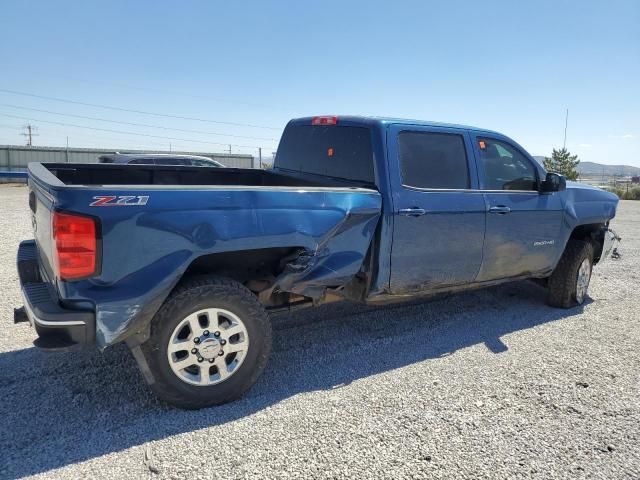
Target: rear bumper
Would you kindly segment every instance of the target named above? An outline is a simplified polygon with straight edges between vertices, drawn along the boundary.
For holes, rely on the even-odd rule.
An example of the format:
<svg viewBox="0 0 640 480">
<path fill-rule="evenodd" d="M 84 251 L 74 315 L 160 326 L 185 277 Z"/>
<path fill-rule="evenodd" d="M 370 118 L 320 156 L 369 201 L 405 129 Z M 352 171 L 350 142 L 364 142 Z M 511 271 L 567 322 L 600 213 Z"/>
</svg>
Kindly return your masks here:
<svg viewBox="0 0 640 480">
<path fill-rule="evenodd" d="M 24 304 L 24 311 L 30 324 L 35 327 L 39 337 L 34 343 L 38 347 L 50 350 L 64 349 L 93 343 L 95 335 L 95 313 L 91 311 L 66 308 L 62 306 L 53 285 L 47 282 L 43 281 L 38 264 L 37 246 L 33 240 L 21 242 L 18 250 L 17 265 Z M 17 311 L 14 321 L 20 321 L 21 312 Z"/>
</svg>

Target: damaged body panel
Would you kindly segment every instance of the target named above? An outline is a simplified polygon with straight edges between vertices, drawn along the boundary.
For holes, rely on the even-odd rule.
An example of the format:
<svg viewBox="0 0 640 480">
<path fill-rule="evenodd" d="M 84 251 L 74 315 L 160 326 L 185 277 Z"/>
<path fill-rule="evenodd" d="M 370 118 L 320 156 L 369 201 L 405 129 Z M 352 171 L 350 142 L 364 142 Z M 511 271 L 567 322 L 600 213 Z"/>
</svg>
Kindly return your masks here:
<svg viewBox="0 0 640 480">
<path fill-rule="evenodd" d="M 32 190 L 36 198 L 36 211 L 69 210 L 85 215 L 100 214 L 103 262 L 99 273 L 91 278 L 71 282 L 59 280 L 50 267 L 48 273 L 56 284 L 61 299 L 69 305 L 90 304 L 96 313 L 96 344 L 101 348 L 145 332 L 157 310 L 191 264 L 200 257 L 248 250 L 287 247 L 304 252 L 287 265 L 276 279 L 276 290 L 318 298 L 327 287 L 337 287 L 349 281 L 358 271 L 367 252 L 381 212 L 381 195 L 375 190 L 352 187 L 281 187 L 239 188 L 216 186 L 181 188 L 177 199 L 175 189 L 152 185 L 142 188 L 115 186 L 88 187 L 74 186 L 46 187 L 32 178 Z M 146 205 L 101 208 L 90 205 L 96 195 L 148 197 Z M 48 232 L 39 238 L 41 263 L 49 265 L 53 263 L 43 252 L 50 251 Z M 45 195 L 54 201 L 42 204 Z"/>
</svg>

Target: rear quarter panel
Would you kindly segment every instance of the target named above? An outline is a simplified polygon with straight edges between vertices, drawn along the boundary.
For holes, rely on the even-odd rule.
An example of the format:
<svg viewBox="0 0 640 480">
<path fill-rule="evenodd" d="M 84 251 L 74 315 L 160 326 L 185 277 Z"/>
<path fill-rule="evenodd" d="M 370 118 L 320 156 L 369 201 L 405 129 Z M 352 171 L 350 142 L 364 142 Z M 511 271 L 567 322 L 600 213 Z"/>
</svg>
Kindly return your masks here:
<svg viewBox="0 0 640 480">
<path fill-rule="evenodd" d="M 68 301 L 89 300 L 95 304 L 97 325 L 96 340 L 100 348 L 143 331 L 166 297 L 193 260 L 202 255 L 251 249 L 277 247 L 301 247 L 308 251 L 312 259 L 304 270 L 289 278 L 279 279 L 281 290 L 304 294 L 328 286 L 344 284 L 358 271 L 371 241 L 380 214 L 381 200 L 378 192 L 364 189 L 290 188 L 273 187 L 249 188 L 235 187 L 179 188 L 92 188 L 75 186 L 62 188 L 57 192 L 56 208 L 100 217 L 102 233 L 102 265 L 100 274 L 92 279 L 74 282 L 60 282 L 58 286 L 62 298 Z M 142 206 L 90 207 L 96 195 L 120 195 L 149 196 L 147 204 Z"/>
</svg>

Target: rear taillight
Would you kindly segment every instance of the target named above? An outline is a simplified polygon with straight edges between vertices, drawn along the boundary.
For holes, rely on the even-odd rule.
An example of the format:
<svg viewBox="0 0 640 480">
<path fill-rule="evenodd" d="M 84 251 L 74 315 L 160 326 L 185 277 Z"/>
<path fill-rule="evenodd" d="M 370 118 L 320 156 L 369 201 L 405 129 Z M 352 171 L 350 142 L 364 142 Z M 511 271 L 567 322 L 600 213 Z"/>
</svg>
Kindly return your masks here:
<svg viewBox="0 0 640 480">
<path fill-rule="evenodd" d="M 312 125 L 337 125 L 338 121 L 338 117 L 336 116 L 317 116 L 312 118 Z"/>
<path fill-rule="evenodd" d="M 53 212 L 52 232 L 54 244 L 54 254 L 58 274 L 62 280 L 75 280 L 92 276 L 97 272 L 98 259 L 97 242 L 97 227 L 96 222 L 93 218 L 69 213 Z"/>
</svg>

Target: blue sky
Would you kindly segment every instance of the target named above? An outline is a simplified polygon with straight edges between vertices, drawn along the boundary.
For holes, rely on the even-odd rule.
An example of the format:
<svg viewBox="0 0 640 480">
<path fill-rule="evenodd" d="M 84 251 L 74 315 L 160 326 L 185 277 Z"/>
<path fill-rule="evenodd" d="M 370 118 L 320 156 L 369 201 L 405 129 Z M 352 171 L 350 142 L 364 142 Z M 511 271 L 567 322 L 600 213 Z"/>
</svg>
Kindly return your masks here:
<svg viewBox="0 0 640 480">
<path fill-rule="evenodd" d="M 414 118 L 467 124 L 498 130 L 514 138 L 534 155 L 548 155 L 553 147 L 562 147 L 565 109 L 570 109 L 567 147 L 583 160 L 640 166 L 640 1 L 446 1 L 355 2 L 320 0 L 309 2 L 179 2 L 151 1 L 3 2 L 0 35 L 0 89 L 99 105 L 223 122 L 217 123 L 142 114 L 57 101 L 0 91 L 0 143 L 22 143 L 21 126 L 32 122 L 38 129 L 35 145 L 64 145 L 67 135 L 71 146 L 160 149 L 218 151 L 231 142 L 233 152 L 255 153 L 257 145 L 274 151 L 282 128 L 290 117 L 317 114 L 365 114 Z M 165 129 L 119 124 L 115 121 L 160 126 Z M 232 125 L 226 123 L 249 124 L 267 128 Z"/>
</svg>

